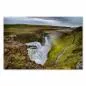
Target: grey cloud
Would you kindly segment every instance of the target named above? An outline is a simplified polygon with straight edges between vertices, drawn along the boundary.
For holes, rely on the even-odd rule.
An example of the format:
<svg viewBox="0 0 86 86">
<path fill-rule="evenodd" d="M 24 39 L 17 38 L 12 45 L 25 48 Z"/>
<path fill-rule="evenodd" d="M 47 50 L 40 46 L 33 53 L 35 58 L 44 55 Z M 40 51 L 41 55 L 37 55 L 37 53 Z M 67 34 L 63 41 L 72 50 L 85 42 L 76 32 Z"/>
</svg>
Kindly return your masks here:
<svg viewBox="0 0 86 86">
<path fill-rule="evenodd" d="M 60 26 L 82 26 L 83 24 L 83 17 L 5 17 L 4 19 L 4 23 L 7 24 L 32 24 L 43 25 L 47 25 Z"/>
</svg>

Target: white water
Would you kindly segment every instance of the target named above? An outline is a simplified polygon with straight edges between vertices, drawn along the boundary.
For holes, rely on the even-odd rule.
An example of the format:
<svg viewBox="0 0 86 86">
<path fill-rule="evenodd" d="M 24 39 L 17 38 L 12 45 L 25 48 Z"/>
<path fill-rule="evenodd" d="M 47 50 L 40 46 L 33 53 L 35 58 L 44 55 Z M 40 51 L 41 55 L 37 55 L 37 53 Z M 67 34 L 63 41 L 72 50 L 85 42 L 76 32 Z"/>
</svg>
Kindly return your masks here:
<svg viewBox="0 0 86 86">
<path fill-rule="evenodd" d="M 54 34 L 49 34 L 49 37 L 46 36 L 45 39 L 44 37 L 45 41 L 44 46 L 43 44 L 42 46 L 40 42 L 35 42 L 37 41 L 28 43 L 25 44 L 30 48 L 27 48 L 29 57 L 32 61 L 35 61 L 35 63 L 43 65 L 46 61 L 48 56 L 48 52 L 50 51 L 51 47 L 52 41 L 56 40 L 58 38 L 60 38 L 58 37 L 62 34 L 58 33 L 52 33 Z M 35 47 L 35 48 L 34 49 L 34 47 Z"/>
<path fill-rule="evenodd" d="M 48 53 L 50 51 L 51 47 L 51 43 L 48 38 L 49 37 L 45 37 L 45 44 L 43 45 L 40 44 L 40 42 L 34 42 L 26 43 L 27 46 L 32 46 L 27 49 L 28 50 L 28 54 L 31 60 L 36 62 L 37 64 L 41 64 L 42 65 L 46 62 Z M 35 47 L 37 48 L 33 49 L 35 45 Z"/>
</svg>

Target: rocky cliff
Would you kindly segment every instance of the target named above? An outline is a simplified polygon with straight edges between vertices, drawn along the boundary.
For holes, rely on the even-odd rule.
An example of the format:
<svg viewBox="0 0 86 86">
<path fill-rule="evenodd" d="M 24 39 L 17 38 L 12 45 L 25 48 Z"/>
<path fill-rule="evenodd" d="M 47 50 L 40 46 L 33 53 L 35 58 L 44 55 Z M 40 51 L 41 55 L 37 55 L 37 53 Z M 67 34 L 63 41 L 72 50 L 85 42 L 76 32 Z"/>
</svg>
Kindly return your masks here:
<svg viewBox="0 0 86 86">
<path fill-rule="evenodd" d="M 4 68 L 7 69 L 40 69 L 41 68 L 42 70 L 43 66 L 40 65 L 35 63 L 36 62 L 32 62 L 29 58 L 28 54 L 27 53 L 27 48 L 25 44 L 17 42 L 18 41 L 14 41 L 10 39 L 11 40 L 5 41 L 4 50 Z"/>
</svg>

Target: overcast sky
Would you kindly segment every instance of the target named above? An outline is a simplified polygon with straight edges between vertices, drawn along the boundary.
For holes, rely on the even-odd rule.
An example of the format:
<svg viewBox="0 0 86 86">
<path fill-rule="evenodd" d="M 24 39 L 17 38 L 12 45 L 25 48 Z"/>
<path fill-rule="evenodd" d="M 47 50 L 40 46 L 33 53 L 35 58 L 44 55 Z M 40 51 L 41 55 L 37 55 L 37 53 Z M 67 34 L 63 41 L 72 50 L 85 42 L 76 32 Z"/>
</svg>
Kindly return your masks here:
<svg viewBox="0 0 86 86">
<path fill-rule="evenodd" d="M 81 17 L 5 17 L 4 19 L 4 23 L 7 24 L 31 24 L 42 25 L 46 25 L 59 26 L 68 26 L 69 27 L 74 26 L 78 27 L 76 26 L 82 26 L 83 24 L 83 18 Z"/>
</svg>

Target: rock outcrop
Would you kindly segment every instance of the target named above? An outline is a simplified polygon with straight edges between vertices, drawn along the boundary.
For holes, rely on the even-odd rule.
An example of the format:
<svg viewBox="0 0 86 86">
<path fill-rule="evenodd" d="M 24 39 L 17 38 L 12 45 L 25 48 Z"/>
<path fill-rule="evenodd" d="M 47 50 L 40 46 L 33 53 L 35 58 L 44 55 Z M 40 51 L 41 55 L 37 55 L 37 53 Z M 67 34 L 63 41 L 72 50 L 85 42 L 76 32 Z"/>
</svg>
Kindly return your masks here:
<svg viewBox="0 0 86 86">
<path fill-rule="evenodd" d="M 29 59 L 27 50 L 27 46 L 25 44 L 17 42 L 18 41 L 8 40 L 10 41 L 5 41 L 4 48 L 4 68 L 7 69 L 43 69 L 43 66 L 40 65 L 35 63 L 36 62 L 33 62 Z"/>
</svg>

